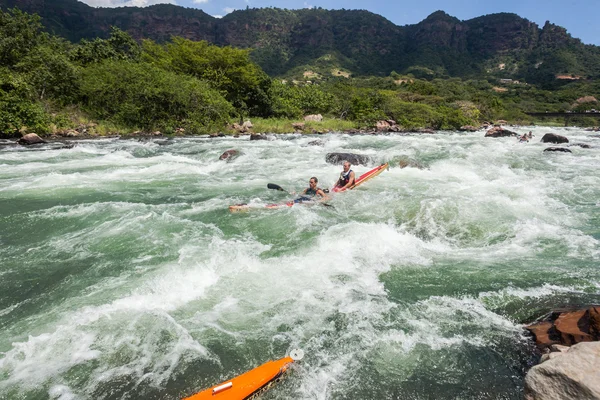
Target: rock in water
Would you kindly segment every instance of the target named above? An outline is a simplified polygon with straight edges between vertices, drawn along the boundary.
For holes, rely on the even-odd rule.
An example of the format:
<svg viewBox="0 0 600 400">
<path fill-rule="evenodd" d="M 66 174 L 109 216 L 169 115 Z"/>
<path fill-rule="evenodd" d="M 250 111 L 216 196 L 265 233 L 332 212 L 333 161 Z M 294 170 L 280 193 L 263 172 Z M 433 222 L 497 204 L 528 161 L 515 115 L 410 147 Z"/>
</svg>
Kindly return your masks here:
<svg viewBox="0 0 600 400">
<path fill-rule="evenodd" d="M 328 153 L 326 156 L 326 162 L 337 165 L 341 164 L 345 161 L 349 161 L 353 165 L 367 165 L 370 161 L 370 157 L 365 155 L 361 155 L 349 153 Z"/>
<path fill-rule="evenodd" d="M 250 140 L 268 140 L 268 139 L 266 135 L 258 134 L 251 134 L 250 136 Z"/>
<path fill-rule="evenodd" d="M 544 152 L 565 152 L 572 153 L 572 151 L 566 148 L 558 147 L 551 147 L 544 149 Z"/>
<path fill-rule="evenodd" d="M 559 135 L 551 133 L 547 133 L 542 137 L 541 142 L 544 143 L 553 143 L 557 144 L 564 143 L 569 143 L 569 139 L 564 136 Z"/>
<path fill-rule="evenodd" d="M 586 341 L 591 341 L 600 340 L 600 305 L 586 309 L 574 310 L 560 310 L 552 312 L 543 320 L 525 327 L 528 330 L 534 335 L 536 341 L 536 345 L 542 349 L 549 347 L 555 344 L 566 345 L 571 345 Z"/>
<path fill-rule="evenodd" d="M 499 126 L 495 126 L 487 131 L 485 135 L 485 137 L 501 137 L 514 136 L 518 136 L 517 133 L 510 131 Z"/>
<path fill-rule="evenodd" d="M 18 140 L 18 143 L 22 145 L 30 145 L 35 144 L 46 143 L 46 141 L 45 141 L 36 134 L 34 133 L 30 133 L 23 136 L 23 137 Z"/>
<path fill-rule="evenodd" d="M 219 160 L 225 160 L 228 162 L 229 162 L 236 158 L 241 154 L 238 150 L 232 149 L 225 151 L 219 158 Z"/>
<path fill-rule="evenodd" d="M 556 355 L 544 362 L 532 368 L 527 374 L 525 380 L 525 400 L 534 400 L 600 399 L 600 342 L 590 342 L 588 343 L 580 343 L 561 353 L 549 353 Z"/>
</svg>

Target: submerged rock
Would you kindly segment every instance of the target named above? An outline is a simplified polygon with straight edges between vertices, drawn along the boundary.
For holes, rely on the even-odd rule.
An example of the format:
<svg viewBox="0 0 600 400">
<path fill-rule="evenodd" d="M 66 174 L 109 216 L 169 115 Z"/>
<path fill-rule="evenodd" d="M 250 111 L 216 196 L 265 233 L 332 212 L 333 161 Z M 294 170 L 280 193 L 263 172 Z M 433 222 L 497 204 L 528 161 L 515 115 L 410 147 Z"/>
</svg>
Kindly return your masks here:
<svg viewBox="0 0 600 400">
<path fill-rule="evenodd" d="M 22 145 L 29 145 L 45 143 L 47 142 L 45 141 L 36 134 L 34 133 L 30 133 L 25 135 L 17 141 L 19 142 L 18 143 Z"/>
<path fill-rule="evenodd" d="M 580 343 L 564 351 L 553 352 L 549 354 L 545 361 L 531 369 L 527 374 L 525 380 L 525 400 L 554 400 L 577 399 L 600 399 L 600 342 L 592 342 L 590 343 Z"/>
<path fill-rule="evenodd" d="M 571 153 L 573 152 L 569 149 L 561 147 L 551 147 L 544 149 L 544 152 L 566 152 Z"/>
<path fill-rule="evenodd" d="M 547 133 L 541 138 L 541 142 L 544 143 L 553 143 L 557 144 L 564 143 L 569 143 L 569 139 L 564 136 L 551 133 Z"/>
<path fill-rule="evenodd" d="M 242 154 L 240 151 L 233 149 L 232 149 L 225 151 L 219 158 L 219 160 L 224 160 L 228 162 L 229 162 L 238 157 Z"/>
<path fill-rule="evenodd" d="M 584 148 L 588 149 L 593 147 L 587 144 L 581 143 L 573 143 L 575 144 L 570 144 L 569 147 L 576 146 L 581 147 L 579 148 Z"/>
<path fill-rule="evenodd" d="M 349 153 L 328 153 L 326 156 L 326 162 L 337 165 L 341 164 L 345 161 L 349 161 L 353 165 L 368 165 L 371 161 L 369 156 Z"/>
</svg>

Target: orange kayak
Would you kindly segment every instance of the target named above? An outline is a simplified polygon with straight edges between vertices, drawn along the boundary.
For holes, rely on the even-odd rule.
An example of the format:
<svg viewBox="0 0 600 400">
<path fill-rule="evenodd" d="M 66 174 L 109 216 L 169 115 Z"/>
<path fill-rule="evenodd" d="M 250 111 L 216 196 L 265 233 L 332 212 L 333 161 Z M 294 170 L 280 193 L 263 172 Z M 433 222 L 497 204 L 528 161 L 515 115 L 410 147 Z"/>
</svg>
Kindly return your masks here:
<svg viewBox="0 0 600 400">
<path fill-rule="evenodd" d="M 365 182 L 375 177 L 381 173 L 388 168 L 388 163 L 385 163 L 365 173 L 360 176 L 355 180 L 355 184 L 345 189 L 341 189 L 341 188 L 337 186 L 333 188 L 333 192 L 342 192 L 349 189 L 353 189 L 359 186 Z"/>
<path fill-rule="evenodd" d="M 259 395 L 270 388 L 271 385 L 279 380 L 288 369 L 293 362 L 302 358 L 302 351 L 295 350 L 299 353 L 273 361 L 270 361 L 241 375 L 202 391 L 184 399 L 185 400 L 204 400 L 208 399 L 217 400 L 247 400 Z"/>
</svg>

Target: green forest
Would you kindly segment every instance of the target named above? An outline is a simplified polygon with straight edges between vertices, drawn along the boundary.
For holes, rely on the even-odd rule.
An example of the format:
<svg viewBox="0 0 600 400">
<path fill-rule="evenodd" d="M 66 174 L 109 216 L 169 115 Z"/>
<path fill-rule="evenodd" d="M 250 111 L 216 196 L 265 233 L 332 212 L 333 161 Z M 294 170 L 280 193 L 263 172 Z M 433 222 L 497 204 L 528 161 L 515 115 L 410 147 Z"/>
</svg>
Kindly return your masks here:
<svg viewBox="0 0 600 400">
<path fill-rule="evenodd" d="M 526 112 L 562 112 L 600 109 L 600 81 L 591 79 L 558 80 L 542 85 L 502 81 L 498 77 L 440 78 L 423 67 L 416 67 L 404 75 L 393 72 L 387 76 L 355 76 L 342 73 L 306 80 L 269 76 L 253 59 L 250 50 L 175 37 L 166 42 L 136 41 L 128 33 L 113 27 L 109 38 L 83 40 L 76 44 L 44 31 L 40 18 L 15 8 L 0 12 L 0 136 L 17 137 L 29 131 L 48 136 L 83 124 L 90 127 L 89 133 L 96 135 L 159 131 L 164 134 L 232 133 L 231 124 L 251 118 L 257 131 L 293 131 L 292 124 L 308 114 L 322 114 L 325 118 L 322 124 L 323 129 L 369 129 L 379 120 L 395 120 L 405 130 L 423 128 L 455 130 L 467 125 L 476 126 L 501 119 L 515 124 L 548 123 L 565 123 L 561 120 L 534 121 Z M 598 125 L 598 118 L 582 117 L 568 122 L 582 126 Z"/>
</svg>

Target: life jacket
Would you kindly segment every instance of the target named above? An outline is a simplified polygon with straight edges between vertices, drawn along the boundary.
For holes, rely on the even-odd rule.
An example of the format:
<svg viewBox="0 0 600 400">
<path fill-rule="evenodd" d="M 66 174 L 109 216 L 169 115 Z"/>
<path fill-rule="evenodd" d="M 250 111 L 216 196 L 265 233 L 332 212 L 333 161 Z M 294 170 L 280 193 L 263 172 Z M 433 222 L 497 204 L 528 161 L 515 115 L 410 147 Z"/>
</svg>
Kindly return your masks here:
<svg viewBox="0 0 600 400">
<path fill-rule="evenodd" d="M 353 172 L 351 169 L 347 171 L 349 172 L 344 173 L 343 171 L 341 172 L 340 177 L 338 181 L 338 186 L 342 187 L 346 185 L 350 182 L 350 173 Z"/>
<path fill-rule="evenodd" d="M 304 195 L 313 197 L 317 195 L 318 190 L 320 190 L 319 188 L 313 189 L 309 187 L 305 192 Z"/>
</svg>

